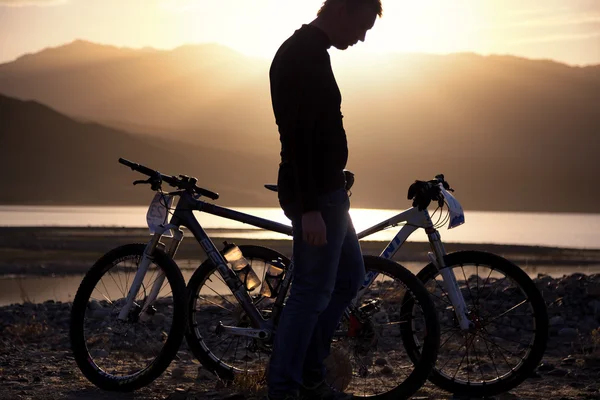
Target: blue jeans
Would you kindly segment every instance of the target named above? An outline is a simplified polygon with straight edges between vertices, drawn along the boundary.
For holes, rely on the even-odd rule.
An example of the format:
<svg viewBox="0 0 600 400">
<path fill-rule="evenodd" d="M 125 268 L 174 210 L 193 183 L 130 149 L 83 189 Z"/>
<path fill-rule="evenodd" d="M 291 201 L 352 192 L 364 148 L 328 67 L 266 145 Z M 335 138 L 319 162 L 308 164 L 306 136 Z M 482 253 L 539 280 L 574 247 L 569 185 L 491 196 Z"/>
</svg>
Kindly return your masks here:
<svg viewBox="0 0 600 400">
<path fill-rule="evenodd" d="M 270 361 L 268 379 L 269 396 L 275 398 L 297 392 L 301 384 L 310 385 L 322 381 L 325 375 L 323 361 L 329 355 L 331 340 L 344 311 L 356 294 L 363 281 L 365 273 L 361 249 L 349 213 L 349 200 L 345 190 L 341 189 L 319 197 L 319 207 L 327 229 L 327 244 L 323 246 L 314 246 L 304 242 L 302 238 L 301 212 L 297 204 L 281 205 L 286 215 L 291 219 L 293 228 L 293 254 L 294 272 L 290 293 L 279 322 L 274 340 L 274 348 Z"/>
</svg>

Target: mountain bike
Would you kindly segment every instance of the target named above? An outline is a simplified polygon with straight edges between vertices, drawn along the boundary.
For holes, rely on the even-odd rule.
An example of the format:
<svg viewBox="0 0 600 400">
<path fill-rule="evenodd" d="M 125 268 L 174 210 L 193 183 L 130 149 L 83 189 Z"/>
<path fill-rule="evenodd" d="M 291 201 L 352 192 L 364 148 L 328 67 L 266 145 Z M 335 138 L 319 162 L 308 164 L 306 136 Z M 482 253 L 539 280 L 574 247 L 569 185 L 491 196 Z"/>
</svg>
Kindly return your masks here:
<svg viewBox="0 0 600 400">
<path fill-rule="evenodd" d="M 530 376 L 542 359 L 548 339 L 548 322 L 547 309 L 542 296 L 529 276 L 515 264 L 497 255 L 478 251 L 463 251 L 447 254 L 437 229 L 447 223 L 449 229 L 462 225 L 466 221 L 463 210 L 442 174 L 429 181 L 416 181 L 409 190 L 408 198 L 413 200 L 413 207 L 356 234 L 361 239 L 387 228 L 401 226 L 400 230 L 383 250 L 380 256 L 391 260 L 412 233 L 420 227 L 426 231 L 431 249 L 428 255 L 430 262 L 417 275 L 433 297 L 441 327 L 441 341 L 436 364 L 429 380 L 439 387 L 459 395 L 490 396 L 513 389 Z M 413 360 L 418 361 L 422 345 L 413 340 L 411 335 L 403 335 L 402 339 L 408 353 Z M 427 209 L 431 201 L 437 202 L 437 209 L 430 215 Z M 264 185 L 268 190 L 277 191 L 277 185 Z M 347 180 L 354 180 L 353 175 L 347 171 Z M 402 314 L 410 315 L 409 309 L 405 308 Z M 443 213 L 443 206 L 447 206 L 447 214 Z M 436 223 L 431 221 L 437 215 Z"/>
<path fill-rule="evenodd" d="M 75 296 L 71 314 L 70 337 L 74 357 L 83 374 L 94 384 L 106 390 L 132 391 L 150 383 L 166 369 L 175 356 L 189 323 L 187 341 L 195 355 L 207 368 L 223 379 L 232 379 L 239 373 L 263 373 L 271 351 L 278 320 L 293 279 L 293 262 L 273 250 L 256 246 L 227 246 L 221 250 L 216 247 L 193 214 L 194 210 L 244 222 L 265 229 L 291 235 L 291 227 L 199 200 L 203 196 L 216 201 L 219 194 L 196 186 L 197 179 L 182 175 L 171 176 L 121 158 L 120 163 L 149 177 L 133 184 L 149 184 L 156 193 L 148 209 L 147 220 L 153 238 L 146 244 L 130 244 L 111 250 L 97 261 L 84 278 Z M 364 256 L 367 272 L 363 286 L 346 312 L 337 332 L 334 347 L 352 369 L 343 382 L 331 382 L 351 389 L 357 397 L 368 396 L 375 399 L 404 399 L 415 393 L 428 378 L 436 359 L 440 334 L 436 311 L 430 295 L 416 276 L 392 261 L 372 256 Z M 184 235 L 182 227 L 188 228 L 208 258 L 194 273 L 186 291 L 184 279 L 174 258 Z M 418 354 L 407 354 L 401 343 L 408 335 L 419 350 Z M 175 188 L 175 192 L 162 192 L 163 182 Z M 258 287 L 256 270 L 263 278 Z M 172 204 L 174 198 L 179 198 L 173 212 Z"/>
</svg>

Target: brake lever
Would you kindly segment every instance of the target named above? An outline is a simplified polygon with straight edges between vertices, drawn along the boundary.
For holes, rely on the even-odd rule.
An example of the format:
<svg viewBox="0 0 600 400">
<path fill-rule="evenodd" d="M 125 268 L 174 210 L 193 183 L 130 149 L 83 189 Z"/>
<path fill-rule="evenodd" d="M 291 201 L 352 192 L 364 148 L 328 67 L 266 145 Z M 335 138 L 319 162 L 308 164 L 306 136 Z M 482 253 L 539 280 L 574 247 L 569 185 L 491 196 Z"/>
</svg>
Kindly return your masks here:
<svg viewBox="0 0 600 400">
<path fill-rule="evenodd" d="M 158 175 L 156 176 L 150 177 L 146 180 L 137 180 L 133 182 L 133 185 L 142 184 L 150 184 L 153 191 L 155 191 L 159 190 L 162 184 L 162 180 L 160 176 Z"/>
</svg>

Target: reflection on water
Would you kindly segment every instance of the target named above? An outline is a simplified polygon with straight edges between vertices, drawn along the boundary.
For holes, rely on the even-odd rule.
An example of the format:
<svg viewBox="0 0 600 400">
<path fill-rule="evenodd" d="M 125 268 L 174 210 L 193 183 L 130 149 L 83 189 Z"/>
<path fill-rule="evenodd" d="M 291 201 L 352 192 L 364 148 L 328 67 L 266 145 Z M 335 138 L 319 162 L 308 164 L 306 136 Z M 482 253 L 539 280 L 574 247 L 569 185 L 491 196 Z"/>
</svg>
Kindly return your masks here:
<svg viewBox="0 0 600 400">
<path fill-rule="evenodd" d="M 568 248 L 600 248 L 600 243 L 597 239 L 600 231 L 600 214 L 550 213 L 485 212 L 465 210 L 466 225 L 449 230 L 446 223 L 440 230 L 444 242 L 463 243 L 486 243 L 549 246 Z M 0 206 L 0 226 L 16 227 L 21 226 L 55 226 L 84 227 L 88 226 L 145 227 L 147 207 L 92 207 L 28 206 Z M 193 212 L 203 228 L 223 230 L 230 233 L 220 237 L 241 237 L 251 239 L 286 239 L 285 235 L 257 229 L 250 225 L 201 212 Z M 358 233 L 399 213 L 402 209 L 394 210 L 352 208 L 350 213 Z M 280 208 L 262 208 L 234 207 L 238 211 L 285 224 L 290 223 Z M 370 236 L 364 240 L 390 241 L 399 229 L 395 228 L 379 232 Z M 424 231 L 419 230 L 409 237 L 411 241 L 428 241 Z M 432 216 L 434 222 L 438 221 L 439 213 Z M 569 233 L 565 235 L 565 226 Z"/>
<path fill-rule="evenodd" d="M 65 276 L 47 277 L 34 276 L 20 277 L 8 277 L 0 278 L 0 306 L 27 301 L 39 303 L 49 300 L 64 302 L 72 302 L 76 292 L 82 280 L 84 275 L 77 274 Z M 522 267 L 533 279 L 539 274 L 546 274 L 556 278 L 575 273 L 592 274 L 600 274 L 600 265 L 580 266 L 576 267 L 568 266 L 548 266 L 539 265 Z M 195 270 L 186 268 L 200 265 L 197 260 L 178 261 L 182 267 L 182 271 L 186 284 Z M 409 262 L 402 264 L 415 274 L 423 267 L 423 263 Z M 263 276 L 262 271 L 257 271 L 259 276 Z"/>
</svg>

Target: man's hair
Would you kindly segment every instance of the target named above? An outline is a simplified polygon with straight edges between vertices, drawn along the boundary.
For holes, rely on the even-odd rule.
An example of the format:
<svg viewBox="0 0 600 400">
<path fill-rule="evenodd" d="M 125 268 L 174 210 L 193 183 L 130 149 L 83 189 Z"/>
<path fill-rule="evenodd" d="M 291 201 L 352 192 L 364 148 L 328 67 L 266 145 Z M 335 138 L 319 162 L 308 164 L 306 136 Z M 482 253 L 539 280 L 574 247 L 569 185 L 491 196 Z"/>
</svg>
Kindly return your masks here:
<svg viewBox="0 0 600 400">
<path fill-rule="evenodd" d="M 333 4 L 345 3 L 351 8 L 355 8 L 360 5 L 364 5 L 368 6 L 374 10 L 380 18 L 383 14 L 381 0 L 325 0 L 323 4 L 317 13 L 317 16 L 319 16 L 325 12 L 330 9 Z"/>
</svg>

